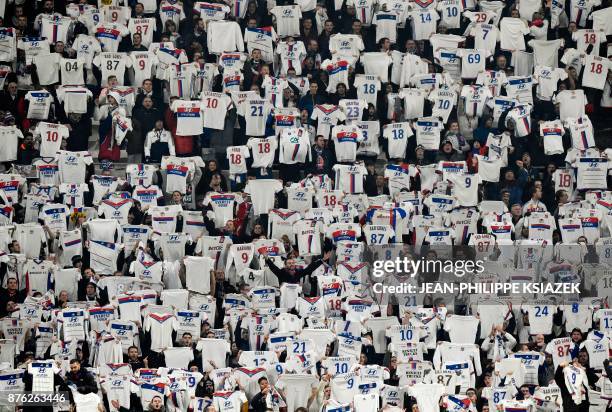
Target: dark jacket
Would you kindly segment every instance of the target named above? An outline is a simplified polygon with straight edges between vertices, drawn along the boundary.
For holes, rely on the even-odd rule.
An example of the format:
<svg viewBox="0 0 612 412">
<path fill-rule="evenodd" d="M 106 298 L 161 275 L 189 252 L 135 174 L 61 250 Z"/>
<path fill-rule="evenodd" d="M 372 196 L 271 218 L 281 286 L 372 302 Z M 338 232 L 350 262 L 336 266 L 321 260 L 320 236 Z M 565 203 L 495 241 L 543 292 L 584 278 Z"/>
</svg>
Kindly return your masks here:
<svg viewBox="0 0 612 412">
<path fill-rule="evenodd" d="M 286 283 L 293 283 L 291 284 L 299 283 L 300 280 L 310 275 L 319 267 L 323 264 L 323 261 L 319 259 L 313 261 L 305 268 L 301 270 L 296 270 L 293 274 L 288 270 L 284 268 L 280 268 L 270 259 L 266 257 L 266 263 L 272 272 L 279 280 L 279 284 Z"/>
<path fill-rule="evenodd" d="M 80 371 L 74 374 L 71 372 L 67 373 L 65 380 L 67 384 L 72 384 L 76 385 L 78 392 L 82 394 L 97 393 L 98 389 L 95 379 L 92 374 L 82 369 Z"/>
<path fill-rule="evenodd" d="M 263 60 L 255 61 L 252 59 L 248 59 L 244 64 L 243 68 L 244 78 L 244 85 L 243 83 L 244 90 L 250 90 L 252 85 L 255 84 L 260 85 L 263 80 L 262 76 L 260 75 L 261 69 L 264 64 Z"/>
<path fill-rule="evenodd" d="M 8 91 L 2 91 L 0 94 L 0 110 L 5 111 L 10 111 L 15 117 L 15 118 L 19 120 L 19 116 L 18 107 L 20 99 L 24 96 L 24 92 L 18 91 L 16 96 L 13 99 Z"/>
<path fill-rule="evenodd" d="M 135 373 L 138 369 L 145 368 L 145 365 L 141 358 L 137 358 L 139 359 L 136 361 L 131 361 L 125 357 L 125 363 L 129 363 L 130 366 Z"/>
<path fill-rule="evenodd" d="M 3 317 L 7 315 L 6 308 L 8 301 L 12 301 L 16 303 L 23 303 L 25 296 L 25 291 L 18 291 L 13 294 L 9 294 L 8 290 L 4 288 L 0 288 L 0 317 Z"/>
<path fill-rule="evenodd" d="M 88 141 L 91 134 L 92 126 L 92 119 L 95 107 L 93 99 L 89 98 L 87 101 L 86 113 L 81 114 L 67 113 L 64 110 L 64 105 L 60 103 L 55 92 L 54 95 L 54 104 L 56 116 L 59 123 L 65 124 L 70 126 L 69 136 L 67 142 L 67 150 L 72 151 L 88 151 Z"/>
<path fill-rule="evenodd" d="M 322 60 L 330 59 L 331 58 L 331 54 L 329 48 L 330 39 L 331 35 L 329 36 L 324 32 L 322 32 L 318 39 L 319 48 L 319 52 L 321 56 Z"/>
<path fill-rule="evenodd" d="M 142 45 L 135 47 L 137 46 L 130 45 L 128 50 L 126 51 L 133 52 L 135 51 L 140 52 L 144 52 L 148 51 L 148 48 L 141 44 Z"/>
<path fill-rule="evenodd" d="M 134 108 L 133 113 L 133 120 L 136 120 L 140 126 L 140 133 L 137 135 L 133 133 L 129 143 L 128 153 L 144 153 L 144 140 L 148 131 L 154 129 L 157 120 L 163 120 L 163 113 L 154 106 L 150 110 L 141 105 Z"/>
<path fill-rule="evenodd" d="M 165 109 L 166 104 L 164 103 L 162 98 L 154 91 L 150 96 L 153 102 L 153 107 L 157 109 L 161 112 Z M 138 108 L 142 107 L 142 103 L 144 98 L 146 95 L 141 90 L 136 96 L 135 101 L 134 108 Z"/>
<path fill-rule="evenodd" d="M 250 404 L 248 405 L 251 407 L 253 412 L 264 412 L 268 410 L 266 399 L 267 395 L 262 392 L 258 392 L 251 400 Z"/>
<path fill-rule="evenodd" d="M 324 148 L 319 151 L 314 147 L 311 150 L 311 161 L 310 165 L 311 173 L 316 174 L 325 174 L 330 175 L 331 173 L 335 158 L 334 152 L 328 148 Z"/>
<path fill-rule="evenodd" d="M 191 31 L 182 35 L 185 48 L 189 48 L 193 42 L 198 42 L 201 46 L 203 51 L 207 49 L 207 41 L 206 32 L 196 33 L 195 31 Z"/>
<path fill-rule="evenodd" d="M 381 194 L 389 194 L 389 190 L 386 184 L 383 188 L 382 193 L 378 193 L 378 188 L 376 184 L 376 179 L 377 175 L 373 174 L 368 174 L 365 179 L 364 186 L 364 190 L 367 196 L 373 196 L 371 197 L 377 196 Z"/>
<path fill-rule="evenodd" d="M 147 134 L 143 132 L 141 124 L 139 120 L 133 117 L 132 122 L 132 130 L 127 136 L 127 153 L 131 155 L 132 154 L 143 154 L 144 142 Z"/>
<path fill-rule="evenodd" d="M 17 153 L 17 159 L 16 163 L 22 165 L 31 165 L 35 159 L 40 157 L 39 151 L 35 148 L 33 144 L 20 144 L 19 149 Z"/>
<path fill-rule="evenodd" d="M 84 151 L 88 150 L 88 145 L 89 135 L 91 134 L 92 126 L 92 120 L 93 109 L 90 113 L 89 109 L 88 112 L 79 116 L 71 116 L 67 117 L 67 121 L 71 128 L 67 143 L 68 150 L 75 151 Z"/>
<path fill-rule="evenodd" d="M 439 151 L 436 156 L 436 162 L 445 161 L 449 161 L 451 162 L 464 160 L 464 156 L 460 155 L 456 150 L 453 150 L 450 154 Z"/>
<path fill-rule="evenodd" d="M 77 296 L 79 301 L 84 301 L 86 297 L 86 286 L 91 282 L 91 278 L 88 278 L 83 276 L 83 278 L 78 281 L 77 285 Z"/>
<path fill-rule="evenodd" d="M 300 110 L 307 110 L 310 117 L 316 105 L 323 104 L 325 103 L 325 98 L 318 93 L 313 96 L 309 90 L 299 101 L 298 106 Z"/>
<path fill-rule="evenodd" d="M 516 172 L 516 180 L 511 182 L 503 181 L 500 185 L 501 189 L 500 194 L 502 190 L 508 190 L 510 193 L 510 199 L 509 204 L 512 205 L 516 203 L 522 204 L 521 202 L 525 186 L 527 183 L 527 174 L 525 171 L 521 172 L 520 170 Z"/>
<path fill-rule="evenodd" d="M 309 33 L 308 34 L 304 33 L 303 26 L 300 30 L 301 34 L 300 37 L 304 44 L 307 45 L 311 40 L 318 41 L 318 36 L 316 28 L 313 24 L 313 26 Z"/>
</svg>

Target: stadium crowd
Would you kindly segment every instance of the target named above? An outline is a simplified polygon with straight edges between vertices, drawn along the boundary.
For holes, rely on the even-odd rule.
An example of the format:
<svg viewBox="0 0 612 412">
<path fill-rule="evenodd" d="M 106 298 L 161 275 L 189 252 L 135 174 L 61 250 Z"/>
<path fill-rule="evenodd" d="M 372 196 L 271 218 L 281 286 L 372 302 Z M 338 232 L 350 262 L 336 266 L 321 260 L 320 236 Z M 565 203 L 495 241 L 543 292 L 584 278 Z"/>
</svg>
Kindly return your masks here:
<svg viewBox="0 0 612 412">
<path fill-rule="evenodd" d="M 612 308 L 612 193 L 610 189 L 612 110 L 612 8 L 609 0 L 296 0 L 143 1 L 129 0 L 0 1 L 0 411 L 387 412 L 533 412 L 610 411 L 612 407 Z M 458 282 L 579 283 L 580 295 L 415 294 L 379 294 L 372 286 Z M 394 271 L 375 278 L 371 272 L 374 262 L 399 258 L 438 262 L 479 259 L 485 268 L 458 276 L 434 265 L 415 273 Z M 8 394 L 62 394 L 54 405 L 15 405 Z"/>
</svg>

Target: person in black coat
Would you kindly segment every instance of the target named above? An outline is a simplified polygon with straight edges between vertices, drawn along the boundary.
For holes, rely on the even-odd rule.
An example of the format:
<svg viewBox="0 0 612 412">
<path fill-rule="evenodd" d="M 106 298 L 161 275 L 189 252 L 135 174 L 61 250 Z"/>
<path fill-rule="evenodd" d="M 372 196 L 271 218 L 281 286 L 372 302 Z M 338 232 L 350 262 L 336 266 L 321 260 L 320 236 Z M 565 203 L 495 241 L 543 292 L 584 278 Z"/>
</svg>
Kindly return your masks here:
<svg viewBox="0 0 612 412">
<path fill-rule="evenodd" d="M 134 107 L 141 107 L 143 103 L 144 97 L 150 97 L 152 100 L 153 106 L 158 109 L 162 114 L 166 107 L 166 106 L 162 99 L 159 95 L 154 88 L 154 82 L 150 79 L 145 79 L 140 87 L 136 96 L 135 101 Z"/>
<path fill-rule="evenodd" d="M 137 346 L 129 346 L 127 355 L 124 355 L 124 363 L 127 363 L 132 369 L 134 373 L 139 369 L 148 367 L 148 363 L 138 354 L 139 350 Z"/>
<path fill-rule="evenodd" d="M 311 149 L 311 155 L 310 172 L 318 175 L 325 174 L 331 176 L 333 166 L 335 162 L 335 157 L 334 153 L 327 145 L 327 140 L 321 135 L 317 135 L 315 141 L 315 145 Z"/>
<path fill-rule="evenodd" d="M 10 302 L 19 303 L 23 303 L 25 296 L 25 290 L 23 291 L 18 290 L 18 284 L 17 279 L 13 278 L 9 278 L 7 281 L 7 288 L 0 288 L 0 317 L 3 317 L 7 315 L 7 304 Z"/>
<path fill-rule="evenodd" d="M 612 364 L 611 364 L 609 359 L 605 359 L 603 365 L 604 363 L 604 367 L 605 375 L 610 382 L 612 383 Z"/>
<path fill-rule="evenodd" d="M 200 18 L 197 18 L 194 23 L 193 30 L 186 31 L 182 31 L 182 35 L 185 46 L 190 46 L 194 42 L 199 43 L 203 50 L 207 50 L 207 40 L 204 20 Z"/>
<path fill-rule="evenodd" d="M 264 412 L 268 410 L 267 402 L 266 400 L 267 396 L 270 392 L 270 388 L 268 380 L 265 376 L 258 379 L 258 383 L 260 390 L 251 400 L 250 405 L 249 405 L 253 412 Z"/>
<path fill-rule="evenodd" d="M 299 283 L 301 279 L 310 275 L 323 263 L 321 259 L 313 260 L 305 269 L 296 269 L 293 265 L 294 261 L 291 259 L 286 260 L 284 268 L 280 268 L 269 258 L 267 256 L 265 262 L 272 272 L 278 279 L 280 284 L 285 283 L 295 284 Z"/>
<path fill-rule="evenodd" d="M 94 105 L 93 100 L 88 100 L 87 111 L 85 114 L 70 113 L 63 115 L 61 122 L 68 125 L 70 130 L 67 142 L 67 150 L 72 151 L 87 151 L 92 128 L 92 120 L 94 109 Z"/>
<path fill-rule="evenodd" d="M 243 67 L 244 79 L 243 86 L 245 90 L 250 90 L 253 84 L 261 85 L 263 79 L 261 74 L 262 68 L 266 63 L 262 59 L 262 54 L 260 49 L 254 49 L 250 54 L 249 58 L 245 62 Z"/>
<path fill-rule="evenodd" d="M 13 114 L 17 120 L 17 124 L 20 124 L 21 119 L 19 116 L 18 108 L 20 99 L 25 95 L 17 89 L 17 81 L 9 81 L 4 91 L 0 92 L 0 110 L 4 111 L 8 111 Z"/>
<path fill-rule="evenodd" d="M 319 52 L 322 60 L 329 59 L 332 57 L 329 48 L 330 39 L 334 32 L 334 22 L 331 20 L 326 20 L 324 23 L 323 30 L 318 39 L 319 48 Z"/>
<path fill-rule="evenodd" d="M 389 195 L 389 190 L 383 175 L 380 175 L 376 173 L 374 164 L 367 164 L 366 167 L 368 173 L 366 176 L 364 186 L 364 190 L 367 195 L 372 197 L 382 195 Z"/>
<path fill-rule="evenodd" d="M 81 365 L 80 361 L 76 359 L 72 359 L 70 362 L 70 372 L 66 374 L 65 381 L 67 385 L 76 386 L 77 391 L 81 394 L 97 393 L 98 389 L 94 376 L 86 370 L 81 369 Z"/>
<path fill-rule="evenodd" d="M 139 33 L 134 33 L 131 40 L 131 44 L 128 48 L 127 52 L 138 51 L 148 51 L 148 48 L 143 45 L 142 42 L 142 35 Z"/>
<path fill-rule="evenodd" d="M 143 160 L 143 150 L 146 134 L 143 134 L 142 128 L 141 124 L 139 120 L 132 118 L 132 130 L 126 135 L 127 141 L 127 145 L 128 163 L 141 163 Z"/>
<path fill-rule="evenodd" d="M 40 157 L 40 153 L 36 148 L 34 138 L 31 133 L 24 133 L 24 138 L 19 146 L 19 149 L 17 155 L 17 159 L 16 163 L 22 165 L 31 165 L 35 158 Z M 12 116 L 9 112 L 6 116 Z"/>
<path fill-rule="evenodd" d="M 128 140 L 128 153 L 133 154 L 144 153 L 144 141 L 147 133 L 155 128 L 155 123 L 159 120 L 163 120 L 162 112 L 154 106 L 153 99 L 149 96 L 147 96 L 142 99 L 142 104 L 134 108 L 132 115 L 133 119 L 139 124 L 140 133 L 137 134 L 133 133 L 130 140 Z"/>
<path fill-rule="evenodd" d="M 298 105 L 299 110 L 307 110 L 310 116 L 311 116 L 315 106 L 323 104 L 327 101 L 323 93 L 325 93 L 325 90 L 320 88 L 318 83 L 312 80 L 309 86 L 309 91 L 299 100 Z"/>
<path fill-rule="evenodd" d="M 383 195 L 389 195 L 389 190 L 383 175 L 376 175 L 372 176 L 367 176 L 373 179 L 366 179 L 366 194 L 373 197 Z"/>
<path fill-rule="evenodd" d="M 266 256 L 265 260 L 266 264 L 270 269 L 274 275 L 278 278 L 279 284 L 286 283 L 294 284 L 298 283 L 303 279 L 309 276 L 316 271 L 319 267 L 323 265 L 324 261 L 328 261 L 331 256 L 331 250 L 326 250 L 322 259 L 313 259 L 311 263 L 303 269 L 299 269 L 294 266 L 295 262 L 293 259 L 287 259 L 283 268 L 279 268 L 274 262 L 273 260 Z M 316 297 L 317 290 L 316 277 L 310 278 L 311 290 L 311 295 Z"/>
</svg>

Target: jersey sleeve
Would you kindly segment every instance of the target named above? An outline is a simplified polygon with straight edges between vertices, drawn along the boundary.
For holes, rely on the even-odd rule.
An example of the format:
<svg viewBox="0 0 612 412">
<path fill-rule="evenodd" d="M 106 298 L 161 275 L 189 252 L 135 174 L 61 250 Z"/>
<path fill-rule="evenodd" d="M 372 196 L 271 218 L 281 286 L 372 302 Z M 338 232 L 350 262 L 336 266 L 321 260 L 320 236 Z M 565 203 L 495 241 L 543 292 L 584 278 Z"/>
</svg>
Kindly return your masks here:
<svg viewBox="0 0 612 412">
<path fill-rule="evenodd" d="M 244 189 L 244 192 L 248 194 L 252 194 L 252 189 L 253 189 L 251 185 L 250 186 L 250 181 L 248 181 Z"/>
<path fill-rule="evenodd" d="M 93 164 L 93 159 L 90 153 L 87 153 L 83 155 L 83 163 L 88 166 Z"/>
<path fill-rule="evenodd" d="M 243 37 L 242 32 L 239 25 L 236 23 L 232 24 L 235 33 L 236 45 L 237 50 L 241 52 L 244 51 L 244 41 Z"/>
<path fill-rule="evenodd" d="M 67 138 L 69 135 L 69 131 L 68 127 L 64 126 L 65 125 L 60 125 L 59 128 L 60 133 L 63 138 Z"/>
<path fill-rule="evenodd" d="M 355 47 L 356 47 L 359 52 L 362 52 L 365 48 L 363 41 L 361 37 L 358 37 L 356 41 Z"/>
<path fill-rule="evenodd" d="M 579 31 L 576 31 L 572 33 L 572 39 L 573 41 L 577 41 L 579 36 Z"/>
<path fill-rule="evenodd" d="M 522 28 L 521 26 L 521 31 L 523 35 L 527 35 L 530 34 L 530 29 L 526 22 L 525 22 L 521 20 L 523 23 Z"/>
<path fill-rule="evenodd" d="M 315 106 L 310 117 L 311 120 L 317 120 L 318 118 L 319 109 Z"/>
<path fill-rule="evenodd" d="M 552 341 L 548 343 L 544 350 L 545 353 L 549 354 L 553 354 L 554 350 L 554 345 Z"/>
<path fill-rule="evenodd" d="M 282 8 L 278 6 L 275 6 L 268 12 L 276 18 L 278 18 L 278 14 L 279 12 Z"/>
<path fill-rule="evenodd" d="M 150 331 L 151 321 L 149 316 L 146 316 L 143 322 L 143 327 L 142 325 L 143 331 L 147 332 Z"/>
<path fill-rule="evenodd" d="M 276 180 L 273 187 L 274 192 L 277 193 L 283 190 L 283 185 L 280 181 Z"/>
<path fill-rule="evenodd" d="M 129 34 L 130 34 L 130 30 L 124 25 L 118 25 L 120 28 L 120 33 L 123 38 Z"/>
</svg>

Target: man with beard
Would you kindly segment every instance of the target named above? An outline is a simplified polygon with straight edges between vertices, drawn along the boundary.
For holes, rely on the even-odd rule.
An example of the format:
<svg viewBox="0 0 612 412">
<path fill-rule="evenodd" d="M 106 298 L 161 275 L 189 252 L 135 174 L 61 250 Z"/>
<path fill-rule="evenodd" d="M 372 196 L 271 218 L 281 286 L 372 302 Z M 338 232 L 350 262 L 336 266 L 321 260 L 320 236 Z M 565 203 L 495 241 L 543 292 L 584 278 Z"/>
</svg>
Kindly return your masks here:
<svg viewBox="0 0 612 412">
<path fill-rule="evenodd" d="M 76 387 L 76 391 L 81 394 L 96 393 L 98 391 L 96 382 L 94 377 L 87 371 L 81 368 L 81 364 L 79 360 L 73 358 L 70 362 L 70 370 L 65 379 L 67 385 Z"/>
</svg>

